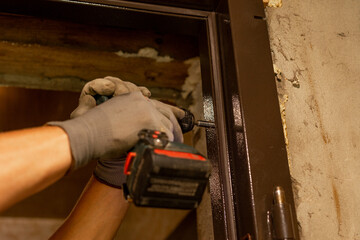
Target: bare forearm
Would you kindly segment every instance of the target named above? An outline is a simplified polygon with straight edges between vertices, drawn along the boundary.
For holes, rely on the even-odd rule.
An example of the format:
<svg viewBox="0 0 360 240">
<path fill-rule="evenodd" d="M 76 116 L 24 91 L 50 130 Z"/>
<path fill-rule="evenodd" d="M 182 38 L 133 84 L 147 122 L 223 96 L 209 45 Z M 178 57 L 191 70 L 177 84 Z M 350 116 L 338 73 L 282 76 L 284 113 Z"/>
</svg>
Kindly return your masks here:
<svg viewBox="0 0 360 240">
<path fill-rule="evenodd" d="M 0 212 L 17 202 L 35 193 L 40 191 L 53 183 L 62 177 L 70 167 L 71 163 L 71 152 L 67 135 L 61 128 L 50 126 L 41 127 L 2 133 L 0 135 Z"/>
<path fill-rule="evenodd" d="M 92 177 L 89 182 L 76 206 L 70 215 L 63 224 L 52 237 L 51 239 L 112 239 L 116 232 L 128 208 L 128 203 L 124 198 L 122 190 L 108 186 L 99 182 L 93 177 Z"/>
</svg>

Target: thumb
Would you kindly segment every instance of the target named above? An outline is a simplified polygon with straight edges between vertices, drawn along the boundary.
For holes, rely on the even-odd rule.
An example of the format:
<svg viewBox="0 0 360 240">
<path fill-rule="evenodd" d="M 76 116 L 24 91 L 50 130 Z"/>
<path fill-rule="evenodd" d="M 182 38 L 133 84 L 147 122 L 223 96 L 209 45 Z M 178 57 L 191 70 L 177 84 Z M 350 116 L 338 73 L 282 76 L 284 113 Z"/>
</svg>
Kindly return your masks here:
<svg viewBox="0 0 360 240">
<path fill-rule="evenodd" d="M 70 114 L 70 118 L 75 118 L 79 116 L 84 114 L 86 112 L 92 108 L 96 106 L 96 101 L 94 97 L 90 95 L 86 95 L 80 98 L 78 107 Z"/>
</svg>

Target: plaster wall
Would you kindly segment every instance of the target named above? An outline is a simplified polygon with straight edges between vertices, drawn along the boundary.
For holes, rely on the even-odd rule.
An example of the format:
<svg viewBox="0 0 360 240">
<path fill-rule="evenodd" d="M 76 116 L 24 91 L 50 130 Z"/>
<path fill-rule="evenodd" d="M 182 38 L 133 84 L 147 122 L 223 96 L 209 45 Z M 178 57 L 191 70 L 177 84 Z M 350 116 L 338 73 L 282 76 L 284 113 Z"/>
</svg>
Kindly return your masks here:
<svg viewBox="0 0 360 240">
<path fill-rule="evenodd" d="M 283 112 L 283 121 L 285 128 L 288 147 L 289 164 L 292 177 L 299 227 L 303 239 L 360 239 L 360 101 L 360 1 L 356 0 L 321 0 L 317 1 L 307 0 L 298 1 L 294 0 L 286 0 L 280 8 L 268 8 L 266 13 L 273 59 L 275 66 L 279 97 Z"/>
</svg>

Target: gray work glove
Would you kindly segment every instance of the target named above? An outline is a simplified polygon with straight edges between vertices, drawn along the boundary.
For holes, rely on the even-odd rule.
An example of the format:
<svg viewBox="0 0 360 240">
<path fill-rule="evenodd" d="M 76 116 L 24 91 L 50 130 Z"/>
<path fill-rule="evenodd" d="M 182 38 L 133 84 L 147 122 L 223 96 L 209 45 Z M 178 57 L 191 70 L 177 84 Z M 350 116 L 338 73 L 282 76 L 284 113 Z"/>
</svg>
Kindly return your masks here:
<svg viewBox="0 0 360 240">
<path fill-rule="evenodd" d="M 97 180 L 107 185 L 117 188 L 122 188 L 124 183 L 126 182 L 126 176 L 124 173 L 124 168 L 126 157 L 126 153 L 125 153 L 114 158 L 101 158 L 98 162 L 96 167 L 94 171 L 94 175 Z M 143 127 L 148 129 L 164 131 L 169 136 L 171 141 L 179 142 L 183 142 L 183 137 L 182 132 L 177 120 L 184 117 L 184 112 L 180 109 L 163 103 L 155 100 L 149 100 L 161 114 L 165 117 L 164 120 L 168 121 L 169 119 L 173 126 L 169 125 L 165 122 L 163 124 L 164 126 L 168 125 L 168 127 L 164 128 L 159 128 Z M 170 130 L 170 133 L 165 131 L 166 128 Z M 170 137 L 172 133 L 174 137 Z M 137 137 L 138 130 L 135 136 Z M 135 144 L 130 147 L 132 148 Z"/>
<path fill-rule="evenodd" d="M 80 95 L 78 107 L 71 113 L 70 117 L 74 118 L 83 114 L 89 110 L 96 106 L 96 102 L 93 96 L 97 95 L 110 96 L 116 96 L 131 92 L 140 91 L 146 97 L 150 97 L 151 95 L 150 91 L 146 87 L 138 86 L 130 82 L 124 81 L 120 79 L 115 77 L 107 76 L 108 77 L 95 79 L 85 84 Z"/>
<path fill-rule="evenodd" d="M 130 82 L 124 81 L 118 78 L 109 76 L 108 77 L 95 79 L 89 82 L 84 86 L 80 95 L 79 102 L 79 106 L 71 113 L 70 117 L 74 118 L 83 114 L 96 106 L 96 102 L 93 96 L 97 95 L 110 96 L 118 96 L 127 93 L 132 92 L 141 91 L 145 97 L 150 97 L 151 95 L 150 91 L 144 87 L 139 87 Z M 94 173 L 94 175 L 98 181 L 99 181 L 110 186 L 119 188 L 126 181 L 126 177 L 123 173 L 124 165 L 126 157 L 126 153 L 122 156 L 117 156 L 117 158 L 100 158 L 97 163 Z"/>
<path fill-rule="evenodd" d="M 68 134 L 73 157 L 73 164 L 71 169 L 74 170 L 85 165 L 92 159 L 97 159 L 101 157 L 110 159 L 122 155 L 136 144 L 138 139 L 137 135 L 139 131 L 145 128 L 155 130 L 159 130 L 164 132 L 168 135 L 170 140 L 182 141 L 182 133 L 180 127 L 177 122 L 177 118 L 182 118 L 184 114 L 182 110 L 157 101 L 151 100 L 143 96 L 141 92 L 137 91 L 117 96 L 73 119 L 62 122 L 50 122 L 49 125 L 54 125 L 62 127 Z M 113 170 L 114 164 L 101 164 L 108 169 Z M 115 173 L 122 174 L 122 172 L 115 170 Z"/>
<path fill-rule="evenodd" d="M 134 146 L 138 139 L 137 133 L 144 128 L 149 129 L 162 131 L 166 133 L 170 140 L 182 141 L 182 132 L 173 111 L 174 107 L 149 99 L 144 97 L 141 92 L 133 92 L 114 97 L 98 106 L 73 119 L 62 122 L 51 122 L 47 125 L 55 125 L 61 127 L 67 132 L 70 142 L 70 146 L 72 151 L 73 161 L 72 169 L 76 169 L 87 164 L 91 159 L 110 158 L 120 156 Z"/>
</svg>

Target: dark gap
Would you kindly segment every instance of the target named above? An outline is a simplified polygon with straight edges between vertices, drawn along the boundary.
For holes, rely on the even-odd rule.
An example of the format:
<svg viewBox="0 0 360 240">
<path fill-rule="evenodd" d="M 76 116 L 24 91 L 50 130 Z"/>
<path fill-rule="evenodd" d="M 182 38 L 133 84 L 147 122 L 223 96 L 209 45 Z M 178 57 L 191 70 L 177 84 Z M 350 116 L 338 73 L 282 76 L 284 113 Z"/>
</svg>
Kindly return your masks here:
<svg viewBox="0 0 360 240">
<path fill-rule="evenodd" d="M 266 18 L 261 16 L 254 16 L 254 19 L 257 19 L 266 20 Z"/>
</svg>

